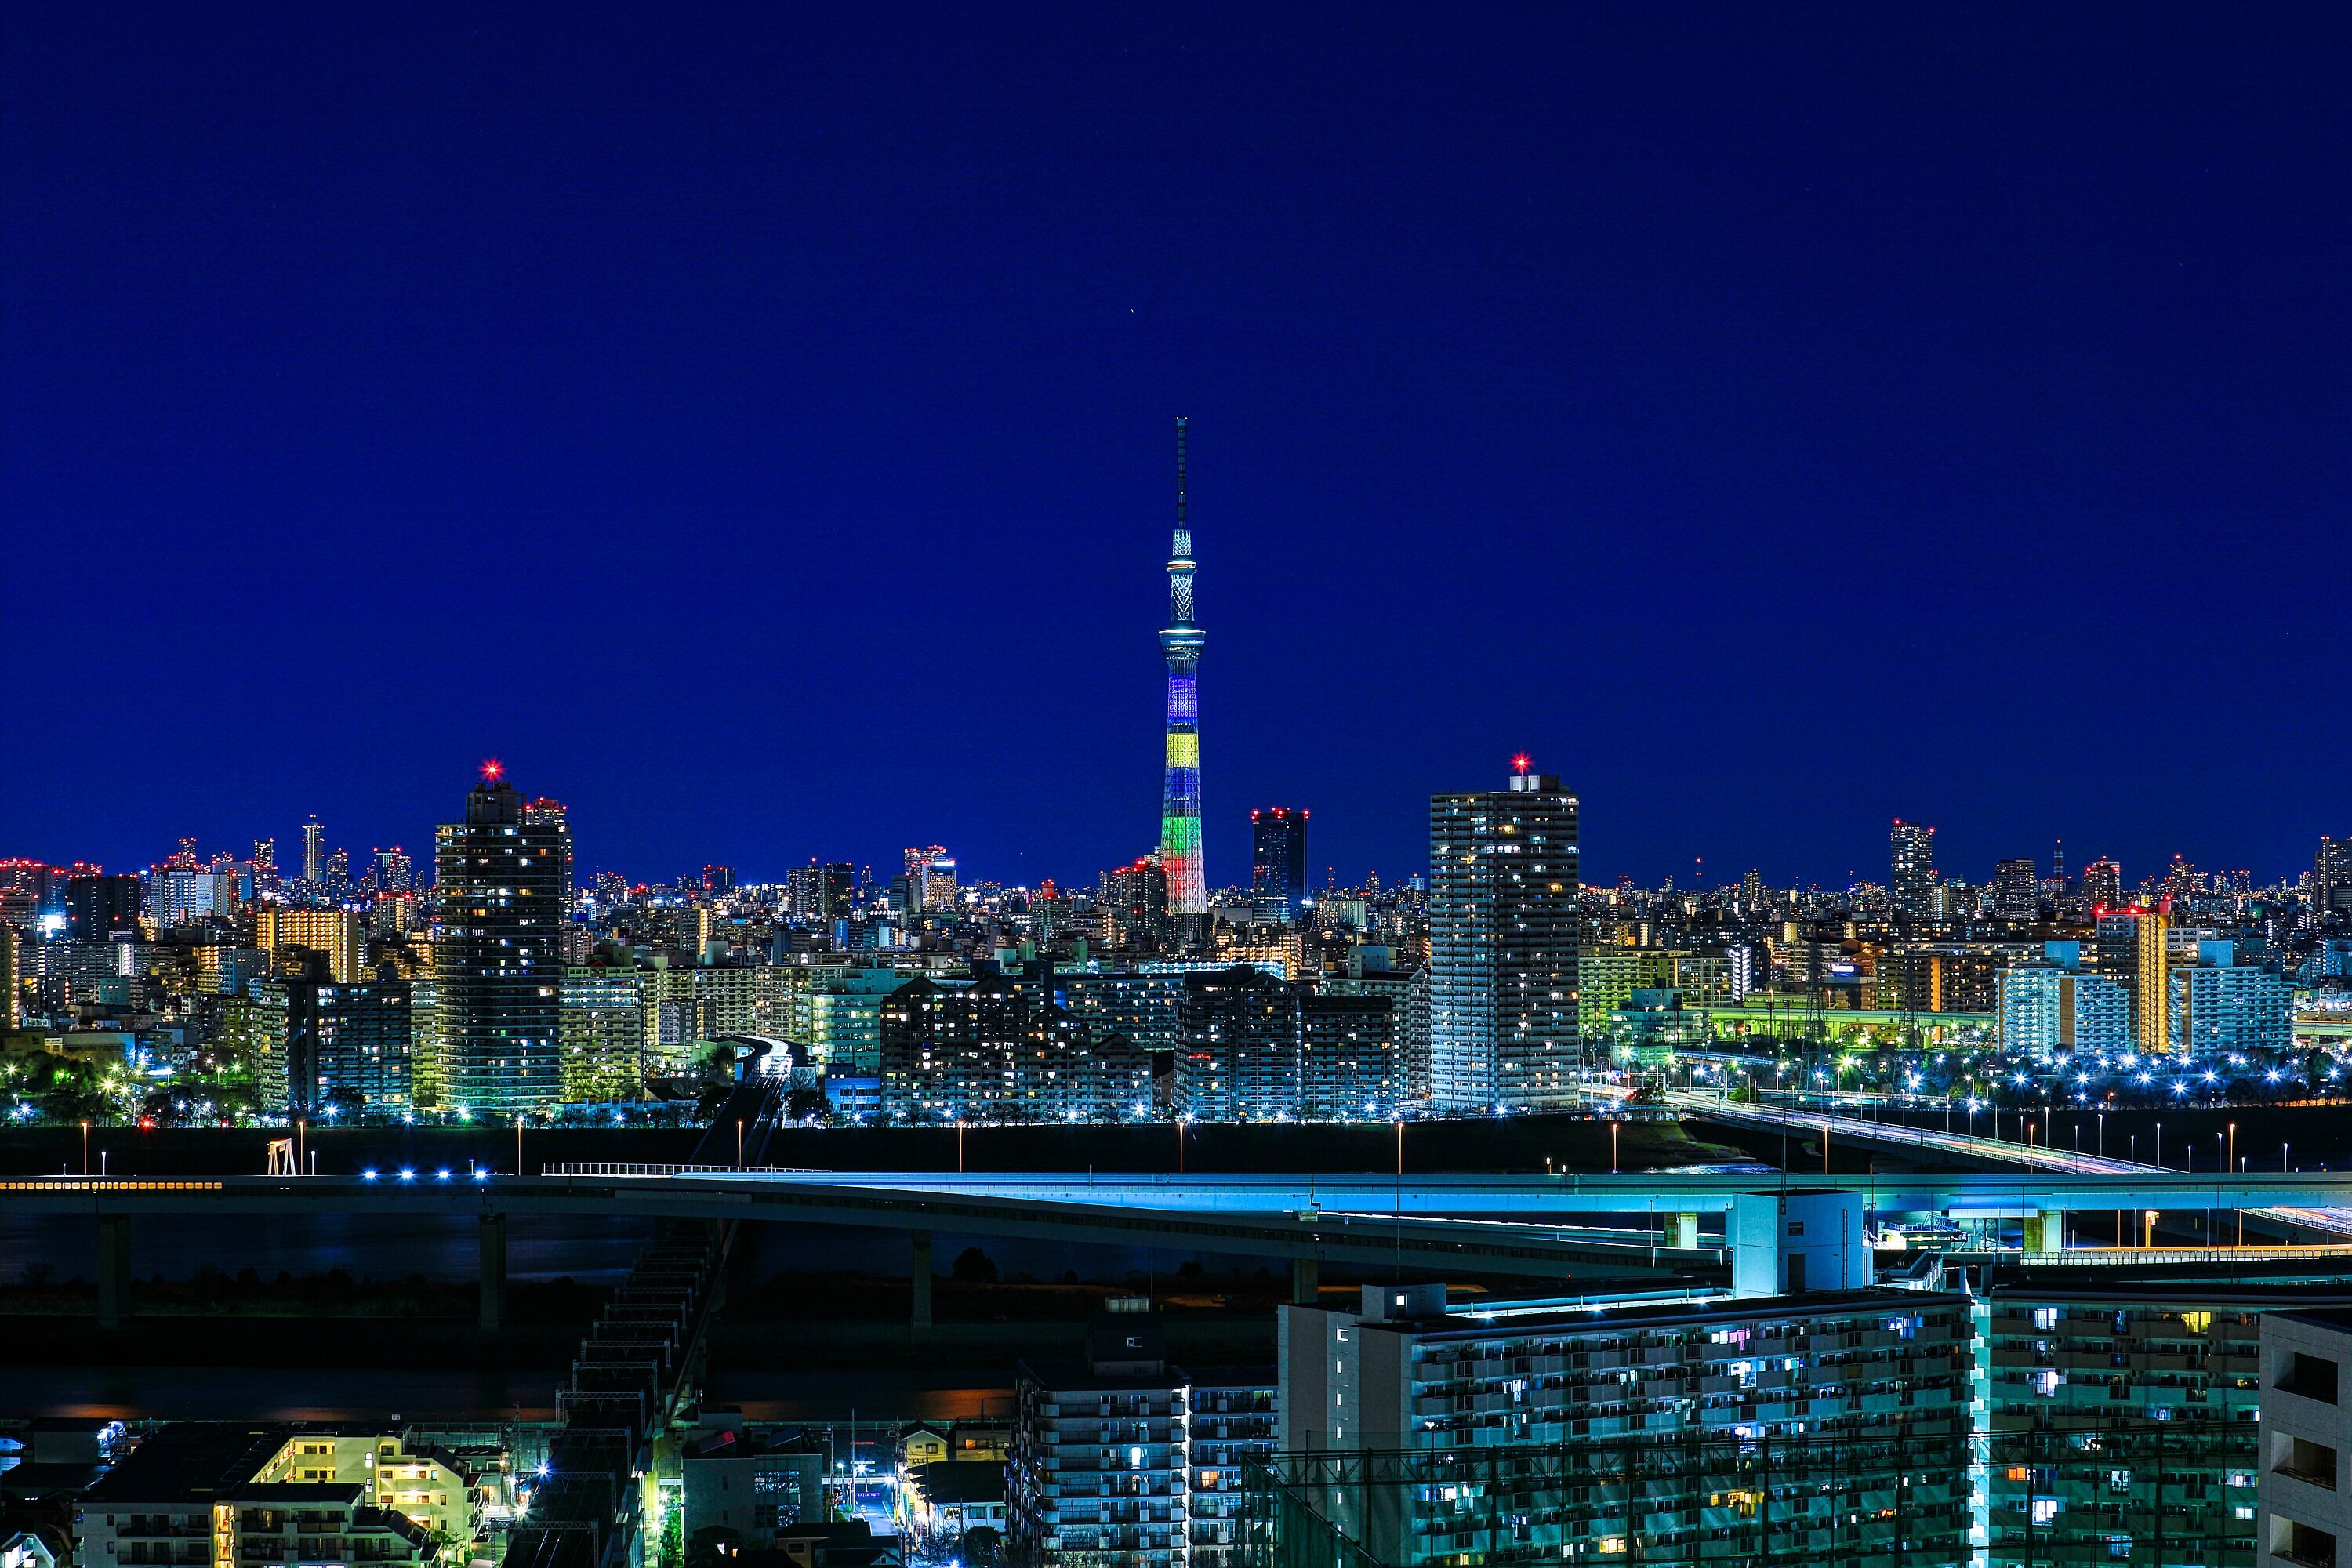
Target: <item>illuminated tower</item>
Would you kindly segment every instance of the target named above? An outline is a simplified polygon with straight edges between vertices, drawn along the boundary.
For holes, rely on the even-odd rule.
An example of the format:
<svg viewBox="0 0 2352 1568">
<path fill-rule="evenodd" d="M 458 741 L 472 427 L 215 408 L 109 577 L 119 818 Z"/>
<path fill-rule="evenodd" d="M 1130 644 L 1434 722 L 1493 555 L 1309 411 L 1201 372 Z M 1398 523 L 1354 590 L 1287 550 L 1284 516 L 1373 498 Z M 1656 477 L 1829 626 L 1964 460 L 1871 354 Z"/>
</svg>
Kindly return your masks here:
<svg viewBox="0 0 2352 1568">
<path fill-rule="evenodd" d="M 1159 635 L 1169 668 L 1160 865 L 1168 881 L 1167 909 L 1172 914 L 1198 914 L 1206 908 L 1202 852 L 1196 672 L 1204 636 L 1194 625 L 1193 567 L 1186 508 L 1186 418 L 1176 419 L 1177 467 L 1176 521 L 1170 563 L 1171 624 Z"/>
</svg>

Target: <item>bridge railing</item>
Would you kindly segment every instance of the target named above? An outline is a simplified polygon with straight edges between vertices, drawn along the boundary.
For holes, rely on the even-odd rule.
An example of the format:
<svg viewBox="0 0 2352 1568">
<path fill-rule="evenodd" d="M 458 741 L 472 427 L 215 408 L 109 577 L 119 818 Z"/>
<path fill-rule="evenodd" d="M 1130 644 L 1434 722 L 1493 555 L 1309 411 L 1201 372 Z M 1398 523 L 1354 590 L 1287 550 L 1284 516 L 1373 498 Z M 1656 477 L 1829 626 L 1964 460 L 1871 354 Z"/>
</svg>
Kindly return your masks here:
<svg viewBox="0 0 2352 1568">
<path fill-rule="evenodd" d="M 2320 1244 L 2271 1244 L 2234 1247 L 2070 1247 L 2061 1251 L 2007 1252 L 2027 1264 L 2105 1265 L 2128 1266 L 2172 1263 L 2204 1264 L 2234 1264 L 2264 1262 L 2340 1261 L 2352 1256 L 2352 1246 Z"/>
<path fill-rule="evenodd" d="M 613 1162 L 543 1161 L 541 1175 L 554 1176 L 659 1177 L 684 1174 L 703 1174 L 830 1173 L 823 1169 L 751 1165 Z"/>
</svg>

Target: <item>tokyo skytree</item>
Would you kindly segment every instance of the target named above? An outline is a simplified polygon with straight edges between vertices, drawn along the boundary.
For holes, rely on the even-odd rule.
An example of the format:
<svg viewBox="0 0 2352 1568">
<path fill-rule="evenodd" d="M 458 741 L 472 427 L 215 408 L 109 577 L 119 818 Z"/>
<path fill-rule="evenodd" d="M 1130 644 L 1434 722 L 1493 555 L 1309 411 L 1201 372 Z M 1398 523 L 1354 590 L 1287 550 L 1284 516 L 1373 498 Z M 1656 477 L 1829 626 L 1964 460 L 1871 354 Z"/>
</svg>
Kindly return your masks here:
<svg viewBox="0 0 2352 1568">
<path fill-rule="evenodd" d="M 1180 416 L 1175 421 L 1177 458 L 1176 518 L 1169 570 L 1171 589 L 1171 625 L 1159 635 L 1169 669 L 1161 837 L 1159 859 L 1167 882 L 1167 909 L 1171 914 L 1201 914 L 1206 906 L 1202 834 L 1197 669 L 1204 636 L 1194 624 L 1193 564 L 1186 504 L 1187 420 Z"/>
</svg>

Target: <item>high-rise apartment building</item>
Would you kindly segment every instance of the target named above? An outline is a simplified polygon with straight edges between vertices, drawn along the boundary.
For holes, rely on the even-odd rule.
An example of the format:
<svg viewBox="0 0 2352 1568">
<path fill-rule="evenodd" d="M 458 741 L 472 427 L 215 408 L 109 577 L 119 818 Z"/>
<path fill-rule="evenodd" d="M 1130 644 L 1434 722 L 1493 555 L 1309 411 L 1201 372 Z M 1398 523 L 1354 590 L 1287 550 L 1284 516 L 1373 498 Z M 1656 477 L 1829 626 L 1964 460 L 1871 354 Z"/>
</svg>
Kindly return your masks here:
<svg viewBox="0 0 2352 1568">
<path fill-rule="evenodd" d="M 856 882 L 854 867 L 848 863 L 822 863 L 813 860 L 807 866 L 793 868 L 787 874 L 787 901 L 791 913 L 811 919 L 830 920 L 848 915 L 854 907 Z"/>
<path fill-rule="evenodd" d="M 1891 865 L 1889 888 L 1892 910 L 1897 921 L 1924 921 L 1934 917 L 1932 891 L 1936 882 L 1932 840 L 1935 827 L 1895 820 L 1890 835 Z"/>
<path fill-rule="evenodd" d="M 562 926 L 568 921 L 573 846 L 563 807 L 551 800 L 524 801 L 494 763 L 485 765 L 483 782 L 467 795 L 464 820 L 436 829 L 436 913 L 434 951 L 442 1100 L 452 1109 L 502 1114 L 539 1109 L 558 1102 L 562 1090 L 561 1012 Z"/>
<path fill-rule="evenodd" d="M 1275 1525 L 1303 1560 L 1437 1568 L 1471 1563 L 1862 1563 L 1953 1568 L 1969 1562 L 1971 1304 L 1964 1295 L 1862 1289 L 1572 1309 L 1558 1302 L 1490 1303 L 1455 1314 L 1439 1285 L 1362 1286 L 1360 1309 L 1283 1306 L 1278 1315 L 1277 1477 L 1302 1506 Z"/>
<path fill-rule="evenodd" d="M 157 928 L 168 928 L 206 919 L 231 916 L 237 907 L 240 879 L 232 869 L 171 864 L 153 868 L 147 879 L 146 906 L 150 919 Z"/>
<path fill-rule="evenodd" d="M 1993 889 L 1994 913 L 1999 920 L 2012 924 L 2029 924 L 2040 915 L 2040 894 L 2035 862 L 2028 857 L 1999 860 L 1996 864 Z"/>
<path fill-rule="evenodd" d="M 1175 1091 L 1179 1111 L 1199 1119 L 1218 1121 L 1318 1120 L 1387 1115 L 1402 1097 L 1396 1007 L 1389 997 L 1369 994 L 1320 994 L 1252 968 L 1192 974 L 1179 1013 L 1180 1043 L 1175 1058 Z"/>
<path fill-rule="evenodd" d="M 2043 963 L 2004 969 L 2000 974 L 1998 1016 L 2001 1042 L 2009 1052 L 2045 1058 L 2064 1054 L 2119 1055 L 2131 1049 L 2129 995 L 2124 985 L 2109 976 L 2083 972 L 2078 942 L 2054 942 L 2044 944 Z"/>
<path fill-rule="evenodd" d="M 2163 896 L 2168 900 L 2184 901 L 2194 896 L 2199 889 L 2200 882 L 2194 865 L 2176 853 L 2168 867 L 2163 885 Z"/>
<path fill-rule="evenodd" d="M 2323 835 L 2315 860 L 2313 884 L 2313 909 L 2323 918 L 2334 913 L 2352 913 L 2352 837 L 2341 840 Z"/>
<path fill-rule="evenodd" d="M 412 859 L 400 846 L 395 846 L 389 849 L 379 847 L 373 851 L 376 889 L 383 893 L 398 893 L 411 891 L 414 888 L 414 868 Z"/>
<path fill-rule="evenodd" d="M 910 910 L 924 911 L 951 909 L 957 900 L 957 863 L 941 845 L 925 847 L 910 847 L 904 851 L 905 877 L 908 889 L 907 906 Z"/>
<path fill-rule="evenodd" d="M 1167 871 L 1153 858 L 1147 856 L 1128 866 L 1103 872 L 1099 880 L 1095 909 L 1101 926 L 1100 937 L 1108 945 L 1147 945 L 1163 931 L 1172 898 Z"/>
<path fill-rule="evenodd" d="M 322 883 L 326 875 L 327 864 L 322 825 L 314 815 L 302 826 L 302 879 L 314 889 Z"/>
<path fill-rule="evenodd" d="M 884 1001 L 880 1016 L 881 1102 L 892 1113 L 923 1121 L 1027 1122 L 1110 1120 L 1118 1115 L 1132 1075 L 1128 1047 L 1104 1052 L 1081 1019 L 1044 992 L 997 974 L 984 974 L 968 984 L 941 984 L 924 977 L 910 980 Z"/>
<path fill-rule="evenodd" d="M 2169 959 L 2168 937 L 2170 922 L 2166 913 L 2150 910 L 2137 914 L 2134 946 L 2134 1028 L 2139 1052 L 2152 1056 L 2163 1054 L 2168 1046 L 2169 995 L 2168 973 Z"/>
<path fill-rule="evenodd" d="M 1674 953 L 1673 984 L 1684 993 L 1686 1005 L 1701 1007 L 1734 1006 L 1743 1003 L 1755 986 L 1757 978 L 1754 952 L 1741 943 L 1724 943 Z"/>
<path fill-rule="evenodd" d="M 1308 811 L 1276 806 L 1252 810 L 1252 912 L 1261 919 L 1285 921 L 1299 913 L 1307 896 Z"/>
<path fill-rule="evenodd" d="M 2122 902 L 2121 868 L 2117 862 L 2104 857 L 2084 868 L 2080 887 L 2081 896 L 2096 910 L 2115 909 Z"/>
<path fill-rule="evenodd" d="M 1613 1012 L 1627 1007 L 1635 990 L 1672 987 L 1676 982 L 1674 953 L 1663 947 L 1606 942 L 1581 947 L 1579 964 L 1579 1023 L 1580 1037 L 1588 1042 L 1599 1040 L 1608 1033 Z"/>
<path fill-rule="evenodd" d="M 309 1116 L 395 1117 L 413 1109 L 411 995 L 406 981 L 378 981 L 347 984 L 330 979 L 302 979 L 287 983 L 286 1045 L 287 1101 L 291 1113 Z"/>
<path fill-rule="evenodd" d="M 266 903 L 256 911 L 256 945 L 275 956 L 286 948 L 300 948 L 324 958 L 330 977 L 347 985 L 362 979 L 365 955 L 366 916 L 356 910 L 302 908 Z"/>
<path fill-rule="evenodd" d="M 1432 798 L 1430 928 L 1431 1103 L 1441 1110 L 1475 1113 L 1572 1104 L 1579 1068 L 1579 802 L 1554 776 L 1536 773 L 1521 756 L 1505 790 L 1438 795 Z"/>
<path fill-rule="evenodd" d="M 907 981 L 905 976 L 888 968 L 830 964 L 793 966 L 784 972 L 785 990 L 780 1001 L 784 1036 L 807 1047 L 813 1062 L 831 1079 L 872 1080 L 878 1086 L 881 1071 L 880 1016 L 887 997 Z"/>
<path fill-rule="evenodd" d="M 641 972 L 634 962 L 564 966 L 559 984 L 562 1095 L 566 1104 L 633 1101 L 643 1097 L 648 1070 L 647 1027 Z"/>
<path fill-rule="evenodd" d="M 2262 1436 L 2260 1500 L 2254 1546 L 2273 1562 L 2337 1564 L 2352 1533 L 2352 1408 L 2347 1408 L 2346 1371 L 2352 1363 L 2352 1312 L 2341 1310 L 2270 1310 L 2260 1315 L 2257 1341 L 2260 1365 L 2259 1430 Z"/>
<path fill-rule="evenodd" d="M 1272 1368 L 1183 1368 L 1167 1360 L 1164 1331 L 1146 1300 L 1114 1298 L 1088 1327 L 1084 1358 L 1024 1360 L 1019 1367 L 1014 1428 L 1005 1470 L 1013 1560 L 1058 1568 L 1223 1568 L 1245 1561 L 1244 1474 L 1273 1453 L 1276 1381 Z"/>
<path fill-rule="evenodd" d="M 2233 941 L 2199 942 L 2196 963 L 2173 967 L 2168 981 L 2167 1036 L 2171 1048 L 2180 1056 L 2202 1059 L 2241 1058 L 2272 1062 L 2285 1055 L 2293 1046 L 2294 986 L 2282 973 L 2268 965 L 2241 963 Z"/>
<path fill-rule="evenodd" d="M 140 929 L 141 889 L 138 876 L 129 874 L 70 876 L 66 884 L 67 931 L 76 942 L 102 942 L 120 934 L 136 935 Z"/>
<path fill-rule="evenodd" d="M 1186 470 L 1187 420 L 1176 420 L 1177 459 L 1176 519 L 1169 563 L 1171 621 L 1159 636 L 1169 669 L 1160 864 L 1168 876 L 1170 912 L 1181 915 L 1199 914 L 1207 908 L 1202 849 L 1197 670 L 1205 637 L 1195 625 L 1192 538 L 1187 517 Z"/>
<path fill-rule="evenodd" d="M 2263 1473 L 2285 1457 L 2264 1453 L 2269 1392 L 2263 1384 L 2263 1321 L 2280 1309 L 2343 1309 L 2342 1291 L 2304 1285 L 2075 1282 L 2054 1271 L 2048 1279 L 1994 1284 L 1981 1306 L 1979 1353 L 1985 1412 L 1982 1514 L 1987 1529 L 1978 1562 L 1990 1568 L 2039 1568 L 2054 1563 L 2287 1563 L 2310 1561 L 2263 1555 L 2256 1531 Z"/>
</svg>

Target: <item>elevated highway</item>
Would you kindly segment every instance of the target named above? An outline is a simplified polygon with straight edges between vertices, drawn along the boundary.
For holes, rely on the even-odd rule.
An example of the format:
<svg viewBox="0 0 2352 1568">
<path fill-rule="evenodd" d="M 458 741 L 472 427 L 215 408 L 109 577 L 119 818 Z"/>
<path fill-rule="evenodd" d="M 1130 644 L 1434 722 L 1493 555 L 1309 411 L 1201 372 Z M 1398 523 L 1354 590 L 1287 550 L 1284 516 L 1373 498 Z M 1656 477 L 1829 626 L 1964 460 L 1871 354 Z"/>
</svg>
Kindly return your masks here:
<svg viewBox="0 0 2352 1568">
<path fill-rule="evenodd" d="M 2054 1153 L 2026 1167 L 2021 1145 L 2002 1145 L 2011 1171 L 1837 1173 L 1675 1171 L 1636 1173 L 1314 1177 L 1221 1174 L 1088 1176 L 1065 1173 L 859 1173 L 714 1168 L 667 1174 L 483 1175 L 282 1176 L 163 1178 L 39 1177 L 0 1179 L 0 1203 L 21 1212 L 101 1215 L 478 1214 L 606 1215 L 789 1221 L 1255 1253 L 1318 1245 L 1347 1250 L 1361 1237 L 1382 1261 L 1394 1256 L 1396 1225 L 1462 1241 L 1504 1227 L 1532 1237 L 1561 1233 L 1542 1256 L 1591 1247 L 1595 1261 L 1622 1258 L 1625 1247 L 1569 1234 L 1578 1218 L 1722 1215 L 1744 1193 L 1825 1188 L 1861 1194 L 1870 1212 L 1979 1218 L 2141 1207 L 2352 1212 L 2352 1173 L 2267 1172 L 2222 1176 L 2104 1162 L 2110 1169 L 2083 1169 L 2094 1157 Z M 1834 1119 L 1804 1112 L 1798 1130 L 1844 1131 Z M 1856 1119 L 1849 1135 L 1895 1132 Z"/>
<path fill-rule="evenodd" d="M 2272 1223 L 2340 1237 L 2352 1236 L 2352 1181 L 2335 1181 L 2325 1172 L 2309 1186 L 2303 1173 L 2267 1173 L 2262 1177 L 2186 1172 L 2107 1156 L 1914 1126 L 1890 1126 L 1872 1120 L 1756 1101 L 1737 1101 L 1688 1090 L 1665 1089 L 1665 1102 L 1676 1111 L 1734 1124 L 1839 1139 L 1871 1147 L 2019 1167 L 2036 1189 L 2054 1177 L 2115 1177 L 2145 1195 L 2111 1205 L 2119 1208 L 2198 1207 L 2240 1211 Z M 1845 1188 L 1853 1179 L 1823 1175 L 1822 1182 Z M 2042 1203 L 2043 1212 L 2067 1209 L 2063 1203 Z M 2259 1183 L 2276 1177 L 2279 1184 L 2266 1192 Z"/>
</svg>

